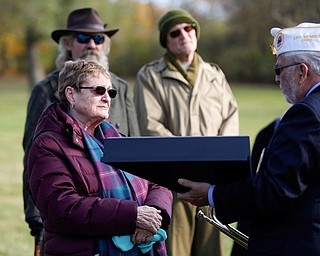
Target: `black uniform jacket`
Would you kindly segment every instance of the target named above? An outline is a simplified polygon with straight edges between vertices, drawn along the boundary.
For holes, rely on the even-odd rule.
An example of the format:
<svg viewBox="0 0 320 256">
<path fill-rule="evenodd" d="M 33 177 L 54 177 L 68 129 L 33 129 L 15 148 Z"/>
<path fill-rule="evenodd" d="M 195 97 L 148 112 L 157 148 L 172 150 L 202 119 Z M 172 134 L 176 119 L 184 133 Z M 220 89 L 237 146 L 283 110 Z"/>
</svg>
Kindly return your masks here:
<svg viewBox="0 0 320 256">
<path fill-rule="evenodd" d="M 254 178 L 238 181 L 233 183 L 216 185 L 213 196 L 218 219 L 225 223 L 229 223 L 248 218 L 252 223 L 249 241 L 248 255 L 286 255 L 290 256 L 313 255 L 320 255 L 320 86 L 309 95 L 292 106 L 283 117 L 265 152 L 260 170 Z"/>
</svg>

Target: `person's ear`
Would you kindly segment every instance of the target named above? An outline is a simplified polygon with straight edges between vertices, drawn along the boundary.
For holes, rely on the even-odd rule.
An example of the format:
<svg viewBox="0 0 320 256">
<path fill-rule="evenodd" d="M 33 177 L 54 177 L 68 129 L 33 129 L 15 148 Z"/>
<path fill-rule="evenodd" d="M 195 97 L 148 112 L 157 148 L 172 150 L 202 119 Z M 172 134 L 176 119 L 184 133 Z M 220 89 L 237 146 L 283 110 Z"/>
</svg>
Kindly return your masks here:
<svg viewBox="0 0 320 256">
<path fill-rule="evenodd" d="M 70 108 L 74 108 L 73 107 L 75 103 L 75 88 L 70 86 L 67 86 L 65 90 L 65 94 L 66 98 L 68 101 L 70 105 Z"/>
<path fill-rule="evenodd" d="M 305 63 L 301 63 L 299 66 L 299 70 L 298 73 L 299 71 L 299 76 L 304 79 L 306 79 L 309 74 L 310 76 L 309 72 L 309 68 Z"/>
<path fill-rule="evenodd" d="M 72 40 L 74 39 L 64 38 L 63 37 L 63 42 L 67 50 L 70 51 L 72 50 Z"/>
</svg>

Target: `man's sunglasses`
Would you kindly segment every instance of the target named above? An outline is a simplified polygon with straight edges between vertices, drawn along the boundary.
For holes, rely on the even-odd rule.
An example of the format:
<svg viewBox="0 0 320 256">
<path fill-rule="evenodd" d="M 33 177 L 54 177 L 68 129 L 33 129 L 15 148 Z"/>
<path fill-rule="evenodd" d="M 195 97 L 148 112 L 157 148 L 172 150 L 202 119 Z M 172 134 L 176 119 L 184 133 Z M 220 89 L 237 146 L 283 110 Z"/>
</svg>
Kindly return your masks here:
<svg viewBox="0 0 320 256">
<path fill-rule="evenodd" d="M 187 25 L 182 28 L 176 29 L 178 30 L 174 30 L 170 32 L 169 33 L 170 37 L 173 38 L 179 37 L 181 35 L 181 31 L 182 29 L 187 32 L 189 32 L 196 28 L 196 25 L 194 24 L 189 24 Z"/>
<path fill-rule="evenodd" d="M 104 35 L 93 35 L 78 33 L 77 35 L 76 33 L 76 38 L 78 43 L 85 44 L 89 43 L 90 40 L 93 39 L 95 43 L 95 44 L 100 45 L 98 44 L 103 44 L 105 39 Z"/>
<path fill-rule="evenodd" d="M 274 68 L 275 72 L 276 75 L 279 76 L 280 76 L 281 73 L 283 69 L 289 67 L 301 64 L 302 63 L 293 63 L 293 64 L 282 66 L 277 66 Z"/>
<path fill-rule="evenodd" d="M 91 87 L 78 87 L 81 89 L 91 89 L 97 94 L 102 96 L 103 95 L 107 92 L 110 98 L 115 98 L 117 95 L 117 90 L 113 89 L 108 89 L 108 91 L 105 87 L 101 86 L 93 86 Z"/>
</svg>

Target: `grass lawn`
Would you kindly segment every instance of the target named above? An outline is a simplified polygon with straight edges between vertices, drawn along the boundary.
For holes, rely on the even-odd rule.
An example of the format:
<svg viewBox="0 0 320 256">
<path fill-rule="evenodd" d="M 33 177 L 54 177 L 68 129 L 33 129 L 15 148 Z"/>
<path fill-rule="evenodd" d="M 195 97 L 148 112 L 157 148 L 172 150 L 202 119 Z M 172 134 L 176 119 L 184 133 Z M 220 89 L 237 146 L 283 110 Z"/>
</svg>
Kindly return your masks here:
<svg viewBox="0 0 320 256">
<path fill-rule="evenodd" d="M 23 156 L 22 141 L 22 135 L 24 127 L 27 99 L 28 101 L 28 92 L 25 80 L 0 80 L 0 114 L 1 118 L 0 133 L 0 171 L 1 175 L 0 182 L 0 228 L 1 232 L 0 247 L 0 255 L 3 256 L 33 255 L 33 241 L 29 233 L 28 227 L 24 221 L 22 193 L 22 160 Z"/>
<path fill-rule="evenodd" d="M 0 247 L 0 256 L 33 256 L 33 239 L 29 234 L 29 230 L 24 220 L 22 194 L 22 160 L 23 156 L 22 141 L 26 111 L 26 107 L 29 95 L 26 81 L 15 79 L 2 79 L 0 82 L 0 114 L 1 118 L 0 133 L 0 172 L 1 176 L 0 181 L 0 228 L 1 232 Z M 259 130 L 287 109 L 288 105 L 285 101 L 280 89 L 276 86 L 271 85 L 258 88 L 258 87 L 231 84 L 232 88 L 237 99 L 240 111 L 240 134 L 249 136 L 252 145 L 256 135 Z M 229 238 L 226 238 L 226 255 L 229 255 L 232 242 Z"/>
</svg>

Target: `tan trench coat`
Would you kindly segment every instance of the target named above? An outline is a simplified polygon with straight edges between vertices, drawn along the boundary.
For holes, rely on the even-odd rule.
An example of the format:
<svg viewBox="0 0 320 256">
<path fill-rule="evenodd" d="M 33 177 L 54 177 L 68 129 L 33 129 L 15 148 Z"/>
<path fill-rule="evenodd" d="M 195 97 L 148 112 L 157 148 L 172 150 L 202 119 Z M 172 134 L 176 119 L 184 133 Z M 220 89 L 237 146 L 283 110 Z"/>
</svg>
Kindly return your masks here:
<svg viewBox="0 0 320 256">
<path fill-rule="evenodd" d="M 138 72 L 134 88 L 134 99 L 141 136 L 202 136 L 235 135 L 239 134 L 238 106 L 228 83 L 222 71 L 217 65 L 206 63 L 199 56 L 199 66 L 198 75 L 194 87 L 179 73 L 168 69 L 163 58 L 145 65 Z M 197 207 L 181 201 L 176 198 L 176 193 L 174 193 L 172 222 L 169 230 L 167 243 L 168 255 L 202 256 L 210 254 L 215 255 L 223 255 L 223 247 L 219 232 L 206 222 L 196 219 Z"/>
<path fill-rule="evenodd" d="M 167 68 L 163 58 L 147 64 L 140 69 L 137 75 L 134 88 L 134 102 L 136 107 L 139 125 L 142 136 L 198 136 L 235 135 L 239 135 L 239 129 L 238 106 L 230 87 L 221 69 L 217 65 L 204 62 L 199 56 L 199 70 L 195 85 L 192 87 L 184 77 L 178 72 L 172 71 Z"/>
</svg>

